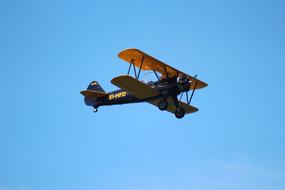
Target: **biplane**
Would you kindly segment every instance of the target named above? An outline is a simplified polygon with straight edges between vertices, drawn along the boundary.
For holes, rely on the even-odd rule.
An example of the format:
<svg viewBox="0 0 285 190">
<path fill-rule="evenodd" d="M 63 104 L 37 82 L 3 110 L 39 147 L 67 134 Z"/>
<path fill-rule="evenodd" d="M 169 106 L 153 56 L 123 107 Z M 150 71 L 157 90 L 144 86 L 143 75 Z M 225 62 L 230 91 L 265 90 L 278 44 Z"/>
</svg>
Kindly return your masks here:
<svg viewBox="0 0 285 190">
<path fill-rule="evenodd" d="M 203 88 L 208 85 L 204 82 L 197 79 L 197 75 L 193 77 L 172 67 L 137 49 L 125 49 L 118 54 L 119 58 L 129 63 L 128 71 L 126 75 L 121 75 L 112 79 L 110 82 L 121 89 L 106 93 L 97 81 L 92 81 L 87 88 L 88 89 L 80 92 L 84 97 L 85 104 L 94 108 L 94 112 L 97 112 L 100 106 L 123 104 L 133 103 L 146 102 L 158 107 L 162 111 L 166 110 L 167 111 L 175 114 L 176 118 L 182 118 L 186 114 L 191 114 L 199 110 L 195 107 L 190 105 L 194 94 L 195 90 Z M 139 79 L 142 72 L 147 71 L 152 73 L 156 79 L 153 81 L 146 82 Z M 134 76 L 130 76 L 132 71 Z"/>
</svg>

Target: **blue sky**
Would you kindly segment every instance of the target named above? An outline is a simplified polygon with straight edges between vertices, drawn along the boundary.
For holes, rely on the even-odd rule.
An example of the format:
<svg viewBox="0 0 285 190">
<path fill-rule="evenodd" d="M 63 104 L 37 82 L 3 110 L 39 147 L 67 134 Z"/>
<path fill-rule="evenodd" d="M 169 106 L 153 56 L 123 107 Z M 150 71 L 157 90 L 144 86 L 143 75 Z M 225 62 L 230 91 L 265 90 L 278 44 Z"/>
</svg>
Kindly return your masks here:
<svg viewBox="0 0 285 190">
<path fill-rule="evenodd" d="M 230 1 L 222 0 L 182 1 L 131 1 L 127 0 L 117 1 L 13 1 L 2 0 L 0 4 L 0 81 L 1 89 L 0 114 L 0 190 L 66 190 L 131 190 L 135 189 L 164 190 L 187 190 L 191 189 L 210 190 L 281 190 L 285 189 L 284 91 L 285 51 L 285 2 L 280 0 L 248 0 Z M 114 77 L 127 72 L 128 65 L 117 57 L 117 52 L 130 47 L 138 48 L 171 65 L 192 75 L 198 74 L 199 78 L 210 85 L 206 88 L 197 92 L 192 103 L 201 110 L 178 121 L 172 114 L 161 112 L 150 104 L 138 104 L 108 107 L 102 107 L 96 115 L 85 105 L 79 92 L 87 86 L 90 81 L 97 79 L 106 91 L 117 89 L 109 81 Z"/>
</svg>

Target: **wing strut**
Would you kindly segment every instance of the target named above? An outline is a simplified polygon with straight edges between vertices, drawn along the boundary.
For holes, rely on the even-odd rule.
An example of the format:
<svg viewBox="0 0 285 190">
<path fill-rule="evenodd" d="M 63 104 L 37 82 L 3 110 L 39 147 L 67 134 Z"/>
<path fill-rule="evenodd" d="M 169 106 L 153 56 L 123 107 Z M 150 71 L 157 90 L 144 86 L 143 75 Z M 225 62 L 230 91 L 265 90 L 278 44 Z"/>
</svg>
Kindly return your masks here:
<svg viewBox="0 0 285 190">
<path fill-rule="evenodd" d="M 139 69 L 138 74 L 137 73 L 136 67 L 135 66 L 134 59 L 131 59 L 127 74 L 128 75 L 130 75 L 130 71 L 132 66 L 133 66 L 134 74 L 136 79 L 138 80 L 141 72 L 144 60 L 144 56 L 143 55 Z"/>
<path fill-rule="evenodd" d="M 168 73 L 165 65 L 163 65 L 164 70 L 165 72 L 166 78 L 170 78 L 168 76 Z"/>
<path fill-rule="evenodd" d="M 197 80 L 194 86 L 194 90 L 193 88 L 189 101 L 188 100 L 188 95 L 187 98 L 187 104 L 190 105 L 192 99 L 195 91 L 198 84 L 198 82 Z M 187 94 L 188 94 L 188 93 L 187 92 Z"/>
<path fill-rule="evenodd" d="M 144 57 L 143 55 L 141 62 L 138 74 L 138 78 L 137 79 L 139 78 L 141 72 L 142 64 L 143 66 Z"/>
<path fill-rule="evenodd" d="M 133 67 L 136 80 L 137 79 L 138 79 L 136 71 L 135 64 L 133 62 Z"/>
<path fill-rule="evenodd" d="M 132 59 L 129 66 L 127 75 L 129 75 L 131 67 L 133 64 L 133 59 Z"/>
<path fill-rule="evenodd" d="M 182 92 L 180 96 L 179 100 L 180 102 L 183 96 L 184 92 Z"/>
<path fill-rule="evenodd" d="M 160 80 L 160 79 L 156 71 L 154 69 L 153 71 L 158 80 Z"/>
<path fill-rule="evenodd" d="M 193 82 L 192 81 L 190 84 L 190 90 L 191 88 L 191 84 L 193 83 L 194 85 L 195 86 L 194 87 L 190 96 L 190 99 L 189 97 L 189 93 L 190 91 L 185 92 L 186 96 L 186 102 L 189 106 L 190 105 L 195 91 L 197 88 L 199 81 L 197 80 L 194 80 Z M 180 96 L 179 100 L 180 102 L 184 94 L 184 92 L 182 92 Z M 195 75 L 194 79 L 198 76 L 196 75 Z M 195 81 L 195 83 L 195 85 L 194 82 Z"/>
</svg>

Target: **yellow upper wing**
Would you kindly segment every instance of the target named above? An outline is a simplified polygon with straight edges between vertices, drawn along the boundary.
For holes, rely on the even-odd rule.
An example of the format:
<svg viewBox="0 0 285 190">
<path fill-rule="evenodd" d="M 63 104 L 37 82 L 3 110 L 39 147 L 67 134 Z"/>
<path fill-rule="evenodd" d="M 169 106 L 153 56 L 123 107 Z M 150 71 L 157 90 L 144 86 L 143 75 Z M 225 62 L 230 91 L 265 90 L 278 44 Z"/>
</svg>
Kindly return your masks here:
<svg viewBox="0 0 285 190">
<path fill-rule="evenodd" d="M 186 76 L 189 80 L 193 82 L 194 85 L 190 85 L 192 90 L 196 85 L 196 89 L 199 89 L 207 86 L 206 82 L 201 81 L 174 68 L 164 63 L 145 53 L 137 49 L 125 49 L 118 54 L 119 57 L 129 63 L 133 62 L 136 67 L 140 67 L 141 66 L 142 58 L 143 60 L 143 64 L 141 68 L 143 70 L 153 70 L 160 73 L 164 76 L 166 76 L 166 71 L 168 76 L 175 76 L 179 77 Z"/>
</svg>

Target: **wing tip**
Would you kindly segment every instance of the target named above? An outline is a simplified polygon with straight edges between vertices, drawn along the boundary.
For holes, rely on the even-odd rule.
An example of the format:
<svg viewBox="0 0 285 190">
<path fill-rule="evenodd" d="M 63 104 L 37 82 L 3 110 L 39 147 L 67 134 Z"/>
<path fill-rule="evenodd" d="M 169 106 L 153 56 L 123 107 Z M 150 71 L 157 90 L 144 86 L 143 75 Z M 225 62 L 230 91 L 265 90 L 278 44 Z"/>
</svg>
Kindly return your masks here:
<svg viewBox="0 0 285 190">
<path fill-rule="evenodd" d="M 136 48 L 127 48 L 123 50 L 118 53 L 118 57 L 121 58 L 124 53 L 131 51 L 137 51 L 141 52 L 142 51 Z"/>
</svg>

